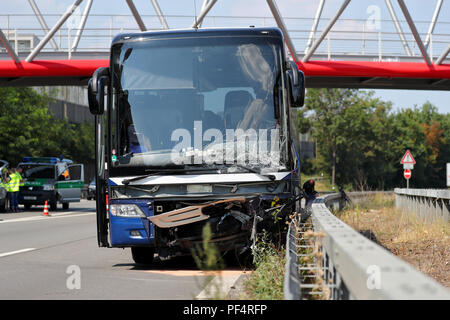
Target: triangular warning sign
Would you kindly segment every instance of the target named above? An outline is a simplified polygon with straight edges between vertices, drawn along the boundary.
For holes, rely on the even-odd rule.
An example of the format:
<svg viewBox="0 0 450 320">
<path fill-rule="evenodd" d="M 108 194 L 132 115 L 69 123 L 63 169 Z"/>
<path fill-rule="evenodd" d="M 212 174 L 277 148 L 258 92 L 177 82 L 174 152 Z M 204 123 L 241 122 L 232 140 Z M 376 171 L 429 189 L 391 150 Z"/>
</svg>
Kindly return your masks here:
<svg viewBox="0 0 450 320">
<path fill-rule="evenodd" d="M 410 151 L 411 150 L 407 150 L 402 158 L 401 162 L 399 163 L 404 164 L 414 164 L 416 163 Z"/>
</svg>

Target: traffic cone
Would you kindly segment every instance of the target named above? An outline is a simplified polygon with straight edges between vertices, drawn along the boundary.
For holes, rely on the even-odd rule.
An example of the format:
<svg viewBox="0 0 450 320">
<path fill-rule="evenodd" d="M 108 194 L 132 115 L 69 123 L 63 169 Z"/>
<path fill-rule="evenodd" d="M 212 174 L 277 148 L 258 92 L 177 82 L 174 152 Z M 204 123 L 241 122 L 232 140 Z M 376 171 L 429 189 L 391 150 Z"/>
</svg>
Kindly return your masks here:
<svg viewBox="0 0 450 320">
<path fill-rule="evenodd" d="M 46 200 L 45 202 L 43 215 L 46 216 L 50 216 L 48 210 L 48 201 Z"/>
</svg>

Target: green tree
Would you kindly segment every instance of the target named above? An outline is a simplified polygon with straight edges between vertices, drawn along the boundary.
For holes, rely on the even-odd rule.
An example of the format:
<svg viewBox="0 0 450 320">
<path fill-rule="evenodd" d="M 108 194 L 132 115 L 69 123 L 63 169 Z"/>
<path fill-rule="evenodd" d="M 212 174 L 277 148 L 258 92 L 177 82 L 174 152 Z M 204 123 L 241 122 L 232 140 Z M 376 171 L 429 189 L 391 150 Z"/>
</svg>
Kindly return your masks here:
<svg viewBox="0 0 450 320">
<path fill-rule="evenodd" d="M 428 102 L 420 107 L 414 106 L 414 108 L 402 109 L 394 116 L 394 124 L 393 149 L 396 154 L 403 154 L 406 149 L 410 149 L 416 161 L 410 182 L 410 187 L 445 187 L 445 162 L 450 159 L 449 149 L 450 143 L 448 115 L 439 114 L 436 107 Z M 400 180 L 402 176 L 402 170 L 399 171 Z"/>
<path fill-rule="evenodd" d="M 53 118 L 48 109 L 48 105 L 51 100 L 47 95 L 39 93 L 30 88 L 17 88 L 1 87 L 0 94 L 3 98 L 0 102 L 0 158 L 9 161 L 13 167 L 19 163 L 24 156 L 57 156 L 62 155 L 81 163 L 93 162 L 94 138 L 93 125 L 85 122 L 81 125 L 70 124 L 67 120 L 57 120 Z"/>
<path fill-rule="evenodd" d="M 368 158 L 373 157 L 373 153 L 368 149 L 370 132 L 370 116 L 376 106 L 376 100 L 371 99 L 370 94 L 353 89 L 309 89 L 306 98 L 306 109 L 311 111 L 310 118 L 312 125 L 311 132 L 317 144 L 315 165 L 316 169 L 331 172 L 331 184 L 355 183 L 355 172 L 359 183 L 365 180 L 364 171 L 364 159 L 361 154 Z"/>
<path fill-rule="evenodd" d="M 47 111 L 47 105 L 50 100 L 48 97 L 39 95 L 30 88 L 0 88 L 0 94 L 3 98 L 0 102 L 0 126 L 2 129 L 0 133 L 0 156 L 15 164 L 25 155 L 36 155 L 44 149 L 57 149 L 57 143 L 54 134 L 51 117 Z"/>
<path fill-rule="evenodd" d="M 439 114 L 436 107 L 428 102 L 420 107 L 406 108 L 392 113 L 392 103 L 373 97 L 373 92 L 361 91 L 350 89 L 309 89 L 307 93 L 306 110 L 298 115 L 304 118 L 298 122 L 299 127 L 307 128 L 317 142 L 316 158 L 313 167 L 318 171 L 331 172 L 332 184 L 349 185 L 359 189 L 382 189 L 402 186 L 406 185 L 400 160 L 406 149 L 410 149 L 416 159 L 416 163 L 410 185 L 416 187 L 445 187 L 445 164 L 450 158 L 450 115 Z"/>
</svg>

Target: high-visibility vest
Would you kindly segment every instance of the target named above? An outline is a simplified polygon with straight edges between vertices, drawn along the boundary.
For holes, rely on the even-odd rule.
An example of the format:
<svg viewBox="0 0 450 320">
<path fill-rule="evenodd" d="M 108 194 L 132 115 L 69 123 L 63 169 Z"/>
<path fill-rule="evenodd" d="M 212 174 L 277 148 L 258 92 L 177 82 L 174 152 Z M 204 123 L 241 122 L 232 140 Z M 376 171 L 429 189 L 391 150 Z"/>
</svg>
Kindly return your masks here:
<svg viewBox="0 0 450 320">
<path fill-rule="evenodd" d="M 10 183 L 10 192 L 18 192 L 20 189 L 20 182 L 21 178 L 19 176 L 21 175 L 19 174 L 14 173 L 10 175 L 10 177 L 11 179 L 9 183 Z"/>
<path fill-rule="evenodd" d="M 4 180 L 3 179 L 3 183 L 2 181 L 3 186 L 6 190 L 7 192 L 11 192 L 11 180 L 8 181 Z"/>
<path fill-rule="evenodd" d="M 19 186 L 24 186 L 24 184 L 25 182 L 21 180 L 25 180 L 24 179 L 20 173 L 16 172 L 16 174 L 19 178 Z"/>
</svg>

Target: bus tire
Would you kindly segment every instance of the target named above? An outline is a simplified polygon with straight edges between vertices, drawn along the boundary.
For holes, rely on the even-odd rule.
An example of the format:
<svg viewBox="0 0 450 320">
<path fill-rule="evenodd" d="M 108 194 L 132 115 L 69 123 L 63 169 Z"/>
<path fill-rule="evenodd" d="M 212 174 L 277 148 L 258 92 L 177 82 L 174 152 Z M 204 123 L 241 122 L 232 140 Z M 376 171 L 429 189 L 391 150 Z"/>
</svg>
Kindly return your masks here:
<svg viewBox="0 0 450 320">
<path fill-rule="evenodd" d="M 62 206 L 64 210 L 68 210 L 69 208 L 69 203 L 63 203 Z"/>
<path fill-rule="evenodd" d="M 136 264 L 150 265 L 153 261 L 154 258 L 155 248 L 151 247 L 131 247 L 132 258 Z"/>
</svg>

